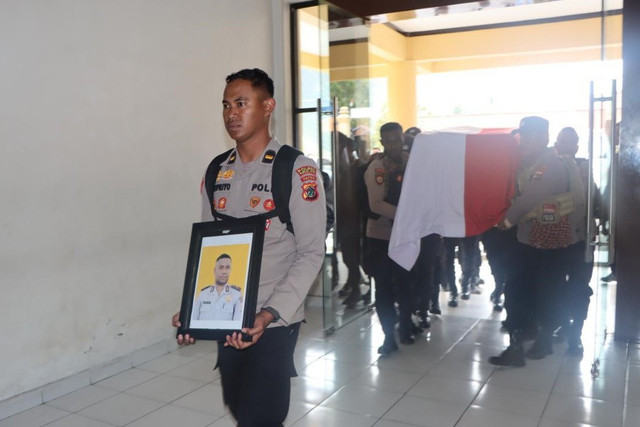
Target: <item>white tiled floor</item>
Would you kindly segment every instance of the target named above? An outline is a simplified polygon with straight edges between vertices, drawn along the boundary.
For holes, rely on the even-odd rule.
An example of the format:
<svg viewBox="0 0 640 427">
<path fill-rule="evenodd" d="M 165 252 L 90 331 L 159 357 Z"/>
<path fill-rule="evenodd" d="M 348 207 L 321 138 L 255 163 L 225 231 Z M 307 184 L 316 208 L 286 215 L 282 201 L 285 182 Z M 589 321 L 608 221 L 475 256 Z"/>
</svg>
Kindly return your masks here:
<svg viewBox="0 0 640 427">
<path fill-rule="evenodd" d="M 440 294 L 444 315 L 432 318 L 432 327 L 412 346 L 401 346 L 399 351 L 385 358 L 379 358 L 376 350 L 383 338 L 375 313 L 366 314 L 328 337 L 323 337 L 321 309 L 309 307 L 307 324 L 303 325 L 296 354 L 299 377 L 292 379 L 292 400 L 286 426 L 354 426 L 399 427 L 404 426 L 455 427 L 635 427 L 640 426 L 640 348 L 611 342 L 606 344 L 601 354 L 600 375 L 594 379 L 590 373 L 595 344 L 587 325 L 584 336 L 586 351 L 583 361 L 565 356 L 565 344 L 555 344 L 553 355 L 539 361 L 529 361 L 524 368 L 497 368 L 487 363 L 488 356 L 499 353 L 507 341 L 500 329 L 501 314 L 492 312 L 486 293 L 461 302 L 458 308 L 446 308 L 447 293 Z M 0 421 L 0 427 L 18 426 L 23 427 L 176 426 L 234 426 L 222 402 L 218 373 L 214 370 L 215 344 L 200 341 L 195 346 L 185 347 L 102 381 Z"/>
</svg>

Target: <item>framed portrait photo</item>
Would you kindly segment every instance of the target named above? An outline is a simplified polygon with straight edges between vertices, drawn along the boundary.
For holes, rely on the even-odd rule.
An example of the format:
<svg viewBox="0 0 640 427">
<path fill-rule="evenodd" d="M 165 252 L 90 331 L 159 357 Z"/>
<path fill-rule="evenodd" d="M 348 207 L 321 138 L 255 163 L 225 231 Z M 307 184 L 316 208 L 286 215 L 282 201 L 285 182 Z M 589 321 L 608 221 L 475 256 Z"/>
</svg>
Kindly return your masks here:
<svg viewBox="0 0 640 427">
<path fill-rule="evenodd" d="M 265 219 L 259 216 L 229 221 L 216 221 L 193 224 L 181 305 L 179 334 L 188 334 L 196 339 L 225 340 L 227 335 L 238 332 L 244 327 L 252 327 L 255 316 L 262 252 L 264 239 Z"/>
</svg>

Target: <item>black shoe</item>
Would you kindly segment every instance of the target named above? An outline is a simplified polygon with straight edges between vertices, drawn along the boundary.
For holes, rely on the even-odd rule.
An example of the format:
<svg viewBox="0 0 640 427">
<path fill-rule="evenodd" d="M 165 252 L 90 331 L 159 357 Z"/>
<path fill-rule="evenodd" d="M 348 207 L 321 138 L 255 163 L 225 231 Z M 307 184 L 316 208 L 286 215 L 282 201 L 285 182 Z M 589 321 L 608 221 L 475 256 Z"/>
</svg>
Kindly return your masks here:
<svg viewBox="0 0 640 427">
<path fill-rule="evenodd" d="M 601 280 L 602 281 L 606 283 L 612 282 L 617 280 L 615 274 L 613 273 L 611 273 L 606 276 L 602 277 Z"/>
<path fill-rule="evenodd" d="M 342 298 L 345 297 L 346 297 L 352 292 L 352 288 L 346 284 L 338 291 L 338 296 Z"/>
<path fill-rule="evenodd" d="M 394 342 L 392 343 L 386 343 L 379 347 L 377 351 L 379 355 L 385 356 L 390 354 L 398 350 L 398 345 Z"/>
<path fill-rule="evenodd" d="M 362 300 L 365 305 L 367 305 L 371 304 L 371 290 L 369 289 L 366 293 L 362 295 Z"/>
<path fill-rule="evenodd" d="M 420 327 L 413 325 L 411 329 L 411 335 L 416 336 L 422 334 L 424 331 L 422 327 Z"/>
<path fill-rule="evenodd" d="M 482 290 L 479 287 L 475 285 L 474 284 L 471 288 L 470 292 L 473 294 L 478 294 L 476 295 L 482 294 Z"/>
<path fill-rule="evenodd" d="M 456 295 L 454 295 L 450 297 L 448 304 L 449 307 L 458 307 L 458 299 Z"/>
<path fill-rule="evenodd" d="M 356 291 L 352 291 L 350 295 L 341 303 L 343 304 L 348 308 L 354 308 L 361 299 L 360 291 L 358 290 Z"/>
<path fill-rule="evenodd" d="M 414 336 L 410 335 L 407 335 L 400 338 L 400 343 L 404 345 L 411 345 L 415 343 L 415 339 Z"/>
<path fill-rule="evenodd" d="M 438 303 L 432 303 L 429 310 L 430 313 L 436 315 L 441 315 L 442 313 L 440 307 Z"/>
<path fill-rule="evenodd" d="M 462 292 L 461 297 L 461 299 L 465 300 L 469 300 L 470 298 L 470 294 L 467 290 L 467 292 Z"/>
<path fill-rule="evenodd" d="M 576 340 L 578 341 L 570 342 L 567 351 L 567 355 L 570 356 L 578 357 L 582 357 L 584 353 L 584 349 L 582 343 L 580 339 Z"/>
<path fill-rule="evenodd" d="M 499 303 L 494 303 L 493 310 L 493 311 L 500 312 L 503 310 L 503 306 Z"/>
<path fill-rule="evenodd" d="M 419 319 L 418 324 L 419 328 L 426 329 L 430 328 L 431 324 L 428 316 L 424 315 L 425 316 L 419 316 Z"/>
<path fill-rule="evenodd" d="M 540 341 L 536 340 L 533 345 L 525 354 L 527 358 L 535 360 L 539 360 L 544 358 L 548 355 L 552 355 L 553 351 L 551 343 L 543 343 Z"/>
<path fill-rule="evenodd" d="M 521 347 L 510 346 L 505 350 L 498 356 L 493 356 L 489 357 L 489 363 L 496 366 L 507 366 L 522 367 L 526 364 L 523 352 Z"/>
</svg>

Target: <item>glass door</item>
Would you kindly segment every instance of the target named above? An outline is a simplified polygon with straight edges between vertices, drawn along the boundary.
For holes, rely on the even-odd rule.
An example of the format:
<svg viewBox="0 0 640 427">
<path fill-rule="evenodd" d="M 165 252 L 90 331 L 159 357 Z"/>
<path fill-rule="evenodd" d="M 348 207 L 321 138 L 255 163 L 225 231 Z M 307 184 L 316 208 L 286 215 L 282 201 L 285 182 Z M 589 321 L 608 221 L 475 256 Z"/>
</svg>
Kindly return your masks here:
<svg viewBox="0 0 640 427">
<path fill-rule="evenodd" d="M 622 48 L 610 41 L 621 40 L 621 26 L 615 22 L 620 21 L 622 5 L 620 1 L 604 0 L 602 4 L 601 17 L 601 67 L 597 70 L 590 85 L 589 114 L 589 173 L 596 185 L 589 188 L 588 199 L 588 231 L 595 239 L 585 255 L 587 261 L 594 260 L 593 277 L 591 283 L 594 294 L 591 300 L 590 315 L 584 329 L 584 335 L 590 334 L 593 338 L 594 346 L 592 356 L 592 375 L 597 376 L 599 371 L 601 354 L 607 340 L 613 339 L 613 328 L 615 320 L 615 298 L 616 290 L 615 267 L 615 246 L 616 220 L 615 204 L 617 181 L 618 135 L 621 112 L 622 65 L 619 52 Z"/>
<path fill-rule="evenodd" d="M 307 2 L 292 5 L 292 60 L 294 120 L 294 139 L 298 148 L 318 162 L 328 185 L 326 189 L 332 203 L 335 219 L 333 228 L 328 234 L 324 267 L 318 281 L 311 290 L 308 303 L 321 300 L 325 333 L 330 333 L 369 310 L 369 302 L 366 298 L 370 287 L 360 268 L 361 227 L 356 206 L 356 197 L 352 170 L 359 157 L 352 152 L 356 144 L 352 136 L 353 122 L 350 112 L 354 107 L 355 87 L 359 87 L 358 98 L 368 102 L 368 92 L 360 90 L 368 74 L 368 26 L 364 21 L 326 2 Z M 355 75 L 344 70 L 359 69 L 358 83 L 354 83 Z"/>
</svg>

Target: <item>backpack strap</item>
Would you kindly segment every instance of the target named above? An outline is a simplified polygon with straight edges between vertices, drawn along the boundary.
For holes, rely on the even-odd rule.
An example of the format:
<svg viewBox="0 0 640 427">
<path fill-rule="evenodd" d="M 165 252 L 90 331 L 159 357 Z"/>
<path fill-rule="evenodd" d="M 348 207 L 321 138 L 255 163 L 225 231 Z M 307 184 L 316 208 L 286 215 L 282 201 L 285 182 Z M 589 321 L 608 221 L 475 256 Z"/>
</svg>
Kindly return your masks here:
<svg viewBox="0 0 640 427">
<path fill-rule="evenodd" d="M 216 179 L 219 172 L 221 168 L 221 164 L 227 159 L 234 150 L 235 149 L 231 149 L 217 156 L 212 160 L 207 169 L 205 175 L 205 189 L 209 202 L 212 214 L 214 218 L 225 219 L 226 215 L 220 214 L 216 211 L 213 202 L 213 194 L 215 186 Z"/>
<path fill-rule="evenodd" d="M 282 145 L 275 158 L 272 170 L 272 193 L 276 209 L 272 212 L 276 213 L 281 222 L 285 224 L 288 231 L 294 233 L 289 207 L 290 198 L 292 190 L 292 175 L 295 162 L 298 156 L 302 155 L 302 152 L 288 145 Z"/>
</svg>

